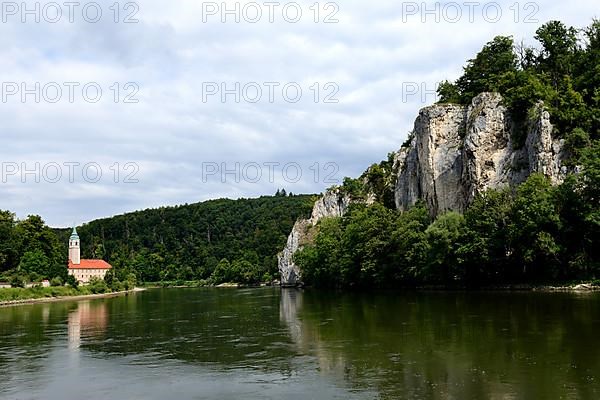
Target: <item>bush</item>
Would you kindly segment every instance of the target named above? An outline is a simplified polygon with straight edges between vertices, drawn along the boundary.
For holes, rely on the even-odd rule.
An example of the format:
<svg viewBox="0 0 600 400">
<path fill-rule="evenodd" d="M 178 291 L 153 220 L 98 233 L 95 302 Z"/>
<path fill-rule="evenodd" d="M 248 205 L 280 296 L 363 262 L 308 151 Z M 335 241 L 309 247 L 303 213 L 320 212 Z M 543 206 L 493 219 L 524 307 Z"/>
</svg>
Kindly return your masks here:
<svg viewBox="0 0 600 400">
<path fill-rule="evenodd" d="M 96 277 L 92 277 L 89 282 L 89 287 L 90 291 L 94 294 L 100 294 L 110 292 L 110 290 L 107 285 L 105 281 Z"/>
<path fill-rule="evenodd" d="M 25 286 L 25 280 L 23 276 L 19 275 L 13 275 L 10 280 L 10 283 L 13 288 L 24 288 Z"/>
<path fill-rule="evenodd" d="M 124 286 L 122 282 L 121 282 L 117 279 L 113 279 L 111 285 L 109 285 L 110 289 L 114 292 L 124 291 Z"/>
<path fill-rule="evenodd" d="M 262 280 L 265 283 L 269 283 L 273 281 L 274 280 L 272 275 L 269 273 L 267 272 L 263 275 Z"/>
<path fill-rule="evenodd" d="M 114 279 L 115 281 L 116 279 L 112 270 L 108 270 L 105 275 L 104 278 L 104 280 L 109 287 L 112 287 Z"/>
<path fill-rule="evenodd" d="M 63 280 L 59 277 L 55 277 L 50 281 L 50 285 L 54 287 L 63 286 Z"/>
<path fill-rule="evenodd" d="M 127 278 L 124 284 L 126 288 L 126 290 L 129 290 L 134 289 L 137 283 L 137 278 L 135 274 L 133 273 L 131 273 L 127 275 Z"/>
<path fill-rule="evenodd" d="M 68 275 L 66 281 L 66 283 L 70 286 L 75 289 L 78 289 L 79 285 L 79 283 L 76 278 L 72 275 Z"/>
</svg>

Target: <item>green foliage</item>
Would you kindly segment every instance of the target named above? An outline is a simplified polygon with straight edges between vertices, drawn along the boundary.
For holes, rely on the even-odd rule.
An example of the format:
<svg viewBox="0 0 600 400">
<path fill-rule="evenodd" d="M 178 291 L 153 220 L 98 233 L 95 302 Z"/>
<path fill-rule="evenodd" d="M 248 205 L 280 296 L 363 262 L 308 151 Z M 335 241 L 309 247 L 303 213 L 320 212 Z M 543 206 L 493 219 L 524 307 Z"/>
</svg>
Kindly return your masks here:
<svg viewBox="0 0 600 400">
<path fill-rule="evenodd" d="M 111 269 L 107 271 L 104 276 L 104 280 L 107 285 L 107 286 L 112 287 L 113 283 L 115 282 L 114 271 Z"/>
<path fill-rule="evenodd" d="M 466 284 L 473 284 L 493 282 L 506 275 L 507 265 L 506 255 L 510 253 L 508 239 L 508 229 L 510 222 L 510 214 L 512 202 L 512 195 L 509 190 L 497 191 L 489 190 L 477 196 L 465 214 L 466 228 L 462 244 L 458 250 L 458 260 L 463 266 Z"/>
<path fill-rule="evenodd" d="M 562 22 L 556 21 L 551 21 L 537 29 L 535 39 L 542 44 L 542 48 L 538 57 L 537 64 L 538 70 L 549 75 L 552 84 L 556 87 L 563 76 L 568 75 L 573 71 L 573 59 L 579 51 L 577 43 L 577 30 L 572 27 L 566 27 Z"/>
<path fill-rule="evenodd" d="M 19 255 L 16 246 L 17 239 L 15 236 L 15 228 L 16 222 L 14 214 L 7 211 L 0 210 L 0 271 L 5 271 L 16 268 L 18 264 Z"/>
<path fill-rule="evenodd" d="M 24 277 L 21 275 L 15 274 L 11 279 L 10 281 L 11 287 L 16 288 L 24 288 L 26 283 Z"/>
<path fill-rule="evenodd" d="M 44 288 L 40 287 L 26 288 L 22 288 L 10 288 L 0 289 L 0 302 L 15 301 L 46 298 L 85 295 L 90 293 L 88 286 L 78 290 L 71 287 L 56 287 Z"/>
<path fill-rule="evenodd" d="M 125 289 L 126 290 L 130 290 L 135 288 L 137 284 L 137 278 L 135 274 L 133 273 L 129 273 L 123 285 Z"/>
<path fill-rule="evenodd" d="M 79 283 L 77 279 L 72 275 L 69 274 L 66 279 L 65 282 L 67 284 L 72 288 L 74 289 L 78 289 L 79 285 Z"/>
<path fill-rule="evenodd" d="M 318 286 L 335 286 L 338 278 L 340 269 L 338 256 L 341 256 L 339 247 L 341 236 L 341 219 L 337 218 L 321 220 L 318 227 L 319 231 L 314 244 L 306 247 L 301 251 L 294 255 L 294 261 L 299 265 L 302 270 L 303 277 L 306 282 Z"/>
<path fill-rule="evenodd" d="M 583 30 L 586 41 L 577 41 L 577 30 L 558 21 L 550 21 L 537 29 L 535 39 L 540 43 L 540 49 L 521 47 L 515 50 L 512 38 L 500 36 L 487 43 L 474 59 L 468 61 L 463 74 L 455 83 L 444 81 L 438 88 L 439 102 L 451 102 L 469 105 L 473 97 L 484 91 L 494 91 L 502 94 L 515 122 L 513 133 L 516 147 L 525 145 L 525 132 L 528 124 L 527 117 L 530 110 L 541 101 L 551 116 L 551 120 L 556 129 L 555 134 L 560 137 L 569 137 L 576 129 L 577 137 L 571 137 L 570 146 L 575 158 L 578 150 L 587 145 L 585 141 L 579 141 L 581 131 L 588 132 L 591 139 L 599 139 L 600 126 L 600 22 L 596 20 L 588 27 Z"/>
<path fill-rule="evenodd" d="M 96 294 L 100 294 L 107 293 L 111 291 L 104 280 L 97 277 L 91 277 L 87 286 L 87 287 L 91 293 Z"/>
<path fill-rule="evenodd" d="M 55 277 L 50 281 L 50 285 L 53 287 L 57 287 L 65 285 L 64 284 L 63 280 L 59 277 Z"/>
<path fill-rule="evenodd" d="M 447 80 L 443 80 L 438 86 L 437 90 L 437 94 L 440 100 L 438 101 L 441 103 L 461 103 L 460 91 L 457 85 Z"/>
<path fill-rule="evenodd" d="M 364 186 L 363 182 L 359 179 L 354 179 L 349 177 L 345 177 L 343 181 L 342 189 L 345 193 L 349 194 L 352 199 L 364 199 L 366 195 Z"/>
<path fill-rule="evenodd" d="M 396 174 L 394 170 L 394 161 L 395 153 L 389 153 L 387 160 L 382 161 L 378 164 L 373 164 L 357 179 L 346 177 L 340 189 L 349 195 L 354 200 L 365 201 L 369 196 L 374 196 L 375 200 L 389 208 L 395 208 L 394 193 L 393 189 L 395 184 Z"/>
<path fill-rule="evenodd" d="M 419 241 L 415 242 L 415 238 L 421 239 L 428 224 L 429 218 L 424 206 L 420 205 L 406 213 L 395 211 L 376 203 L 372 206 L 353 205 L 343 218 L 326 219 L 320 222 L 314 245 L 308 246 L 295 255 L 295 260 L 301 268 L 303 277 L 306 283 L 319 286 L 356 287 L 387 286 L 395 281 L 412 282 L 415 278 L 414 265 L 421 263 L 426 251 Z"/>
<path fill-rule="evenodd" d="M 58 277 L 65 278 L 67 273 L 66 260 L 66 245 L 61 244 L 55 232 L 46 226 L 40 216 L 30 216 L 23 220 L 16 220 L 13 214 L 7 211 L 0 211 L 0 273 L 18 272 L 25 279 L 36 281 Z"/>
<path fill-rule="evenodd" d="M 463 74 L 456 82 L 456 87 L 459 94 L 459 99 L 461 103 L 466 103 L 470 102 L 472 98 L 483 92 L 496 91 L 498 88 L 498 82 L 500 78 L 507 73 L 515 72 L 517 67 L 517 58 L 513 48 L 514 44 L 511 37 L 497 36 L 491 42 L 487 43 L 474 59 L 469 60 Z M 440 101 L 447 101 L 449 100 L 443 99 Z"/>
<path fill-rule="evenodd" d="M 48 271 L 49 263 L 48 257 L 40 250 L 26 251 L 21 258 L 18 268 L 18 270 L 27 273 L 35 273 L 39 275 L 43 275 Z"/>
<path fill-rule="evenodd" d="M 512 256 L 520 261 L 519 271 L 511 271 L 515 276 L 522 275 L 528 281 L 539 277 L 550 278 L 557 278 L 558 255 L 561 247 L 556 243 L 556 238 L 560 229 L 560 219 L 556 205 L 554 189 L 547 178 L 540 174 L 533 174 L 528 180 L 519 187 L 512 205 L 511 216 L 511 222 L 508 230 L 510 242 L 514 251 Z"/>
<path fill-rule="evenodd" d="M 217 265 L 210 277 L 210 280 L 216 284 L 219 284 L 227 282 L 233 282 L 239 279 L 237 272 L 238 271 L 234 271 L 231 264 L 228 259 L 223 258 Z"/>
<path fill-rule="evenodd" d="M 458 252 L 466 226 L 464 216 L 454 212 L 450 212 L 440 216 L 425 230 L 425 241 L 427 244 L 427 259 L 424 266 L 420 272 L 421 278 L 434 282 L 443 284 L 464 279 L 464 273 L 458 261 Z"/>
<path fill-rule="evenodd" d="M 566 150 L 570 152 L 576 160 L 580 158 L 583 150 L 590 147 L 591 143 L 590 136 L 587 132 L 580 128 L 575 128 L 571 133 L 566 136 L 565 140 L 565 144 Z"/>
<path fill-rule="evenodd" d="M 463 216 L 453 212 L 446 213 L 431 221 L 424 205 L 420 204 L 403 213 L 389 209 L 378 203 L 371 206 L 354 205 L 343 218 L 326 219 L 321 222 L 314 242 L 296 254 L 295 261 L 301 268 L 304 281 L 309 285 L 332 287 L 386 287 L 432 285 L 473 287 L 513 283 L 566 282 L 597 279 L 600 275 L 600 253 L 597 245 L 600 241 L 600 144 L 596 142 L 581 154 L 581 173 L 572 175 L 560 186 L 552 186 L 547 178 L 539 174 L 533 174 L 514 191 L 508 189 L 499 191 L 489 190 L 476 197 Z"/>
<path fill-rule="evenodd" d="M 222 272 L 218 270 L 215 277 L 218 282 L 232 281 L 241 283 L 259 280 L 266 273 L 273 275 L 278 274 L 276 255 L 286 243 L 287 236 L 297 218 L 309 216 L 315 197 L 306 195 L 291 195 L 280 189 L 277 196 L 235 200 L 223 199 L 188 205 L 146 210 L 94 221 L 77 229 L 82 239 L 82 258 L 92 258 L 100 254 L 114 267 L 112 279 L 129 288 L 128 276 L 134 273 L 138 282 L 180 281 L 206 280 L 212 277 L 220 259 L 231 260 L 240 273 L 225 277 L 219 276 Z M 66 245 L 70 231 L 62 229 L 59 233 L 66 253 Z"/>
</svg>

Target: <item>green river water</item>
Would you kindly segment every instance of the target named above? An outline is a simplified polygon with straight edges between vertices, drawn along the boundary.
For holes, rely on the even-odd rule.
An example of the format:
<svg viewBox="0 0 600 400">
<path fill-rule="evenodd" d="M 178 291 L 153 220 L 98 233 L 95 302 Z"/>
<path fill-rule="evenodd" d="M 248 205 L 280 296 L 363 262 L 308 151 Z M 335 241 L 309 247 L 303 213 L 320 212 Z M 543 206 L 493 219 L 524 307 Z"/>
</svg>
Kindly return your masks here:
<svg viewBox="0 0 600 400">
<path fill-rule="evenodd" d="M 367 294 L 268 289 L 153 289 L 123 297 L 0 308 L 0 399 L 353 399 L 600 399 L 600 293 L 485 293 L 423 292 Z"/>
</svg>

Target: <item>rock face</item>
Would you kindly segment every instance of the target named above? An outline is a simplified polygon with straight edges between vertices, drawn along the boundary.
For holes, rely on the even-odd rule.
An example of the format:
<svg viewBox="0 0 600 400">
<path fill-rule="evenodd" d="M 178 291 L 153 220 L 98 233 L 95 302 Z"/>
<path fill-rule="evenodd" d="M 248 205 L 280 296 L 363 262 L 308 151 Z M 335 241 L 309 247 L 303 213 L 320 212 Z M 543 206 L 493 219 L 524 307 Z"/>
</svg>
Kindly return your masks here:
<svg viewBox="0 0 600 400">
<path fill-rule="evenodd" d="M 421 110 L 414 126 L 413 136 L 408 146 L 399 151 L 396 158 L 398 174 L 395 190 L 396 207 L 404 211 L 420 200 L 424 200 L 433 216 L 450 210 L 463 212 L 477 194 L 491 188 L 495 189 L 520 184 L 534 171 L 547 175 L 554 183 L 560 183 L 566 174 L 560 163 L 564 157 L 562 143 L 552 139 L 552 127 L 549 116 L 540 103 L 533 109 L 535 117 L 528 123 L 526 145 L 516 150 L 511 135 L 514 124 L 508 111 L 502 104 L 502 97 L 495 93 L 483 93 L 474 98 L 470 106 L 450 105 L 434 105 Z"/>
<path fill-rule="evenodd" d="M 555 184 L 560 183 L 566 175 L 566 169 L 562 165 L 565 155 L 562 142 L 552 138 L 553 127 L 548 113 L 540 102 L 532 111 L 532 117 L 527 126 L 525 145 L 517 148 L 512 138 L 515 125 L 508 110 L 502 104 L 502 97 L 496 93 L 482 93 L 473 99 L 469 106 L 438 104 L 423 108 L 416 119 L 412 136 L 408 144 L 396 153 L 394 170 L 398 172 L 394 189 L 396 208 L 406 210 L 420 200 L 425 201 L 432 216 L 436 216 L 447 211 L 463 212 L 478 194 L 486 190 L 517 185 L 522 182 L 533 172 L 543 173 Z M 328 192 L 316 202 L 310 219 L 297 221 L 288 239 L 287 245 L 279 255 L 279 269 L 283 286 L 295 286 L 301 282 L 300 270 L 293 262 L 293 254 L 304 245 L 311 242 L 315 226 L 321 218 L 343 216 L 350 203 L 350 198 L 338 190 Z"/>
<path fill-rule="evenodd" d="M 350 196 L 337 189 L 325 193 L 314 205 L 310 219 L 301 219 L 296 222 L 289 236 L 285 247 L 282 252 L 278 255 L 278 266 L 281 277 L 281 286 L 296 286 L 302 284 L 300 270 L 293 260 L 293 255 L 307 243 L 312 242 L 313 229 L 320 220 L 327 217 L 340 217 L 345 213 L 350 203 Z"/>
</svg>

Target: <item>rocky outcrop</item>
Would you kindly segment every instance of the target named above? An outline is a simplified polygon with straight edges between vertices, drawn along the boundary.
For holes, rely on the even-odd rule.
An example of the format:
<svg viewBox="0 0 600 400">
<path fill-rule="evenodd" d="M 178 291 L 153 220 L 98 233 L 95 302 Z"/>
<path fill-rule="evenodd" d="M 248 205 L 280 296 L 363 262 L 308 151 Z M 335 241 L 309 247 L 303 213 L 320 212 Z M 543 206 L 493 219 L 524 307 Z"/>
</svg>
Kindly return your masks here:
<svg viewBox="0 0 600 400">
<path fill-rule="evenodd" d="M 566 169 L 561 165 L 566 156 L 562 141 L 552 138 L 553 127 L 542 103 L 537 104 L 531 112 L 530 120 L 525 128 L 526 139 L 524 145 L 518 146 L 513 139 L 516 127 L 508 109 L 502 103 L 502 96 L 496 93 L 482 93 L 473 99 L 470 105 L 437 104 L 421 109 L 415 123 L 411 138 L 395 155 L 394 163 L 395 179 L 394 192 L 396 207 L 401 210 L 406 210 L 420 200 L 424 200 L 433 217 L 448 211 L 463 212 L 478 194 L 487 190 L 517 185 L 525 180 L 531 173 L 538 172 L 548 176 L 554 184 L 560 183 L 566 175 Z M 284 249 L 279 256 L 279 269 L 283 286 L 294 286 L 301 282 L 301 273 L 293 261 L 294 253 L 312 240 L 317 222 L 323 218 L 341 216 L 345 213 L 350 203 L 350 198 L 338 189 L 328 192 L 316 202 L 310 220 L 300 220 L 295 224 Z M 366 202 L 371 202 L 375 199 L 370 194 Z"/>
<path fill-rule="evenodd" d="M 543 108 L 543 104 L 538 104 L 533 111 L 534 116 L 527 126 L 526 144 L 518 149 L 513 140 L 514 123 L 508 110 L 502 104 L 502 97 L 495 93 L 483 93 L 474 98 L 470 106 L 438 104 L 422 109 L 415 123 L 412 139 L 407 147 L 400 150 L 396 158 L 398 173 L 395 189 L 396 207 L 404 211 L 420 200 L 425 201 L 432 215 L 438 215 L 449 210 L 463 212 L 477 194 L 489 189 L 496 189 L 521 183 L 534 171 L 547 175 L 555 184 L 561 182 L 565 174 L 561 164 L 564 158 L 562 142 L 553 139 L 549 115 Z"/>
<path fill-rule="evenodd" d="M 350 204 L 350 196 L 339 189 L 332 189 L 326 193 L 316 201 L 309 219 L 301 219 L 296 222 L 289 236 L 285 247 L 282 252 L 278 254 L 278 266 L 281 277 L 281 286 L 296 286 L 302 284 L 300 271 L 293 259 L 294 254 L 306 244 L 312 242 L 312 237 L 314 233 L 314 229 L 318 222 L 324 218 L 331 217 L 338 217 L 343 216 Z"/>
<path fill-rule="evenodd" d="M 433 213 L 446 209 L 459 209 L 463 207 L 463 197 L 456 192 L 461 189 L 462 165 L 462 142 L 461 135 L 465 128 L 466 120 L 466 111 L 463 106 L 451 105 L 430 106 L 421 110 L 414 124 L 413 136 L 408 146 L 400 150 L 397 159 L 398 177 L 395 190 L 396 203 L 398 208 L 405 209 L 413 205 L 419 200 L 424 200 L 429 206 Z"/>
</svg>

